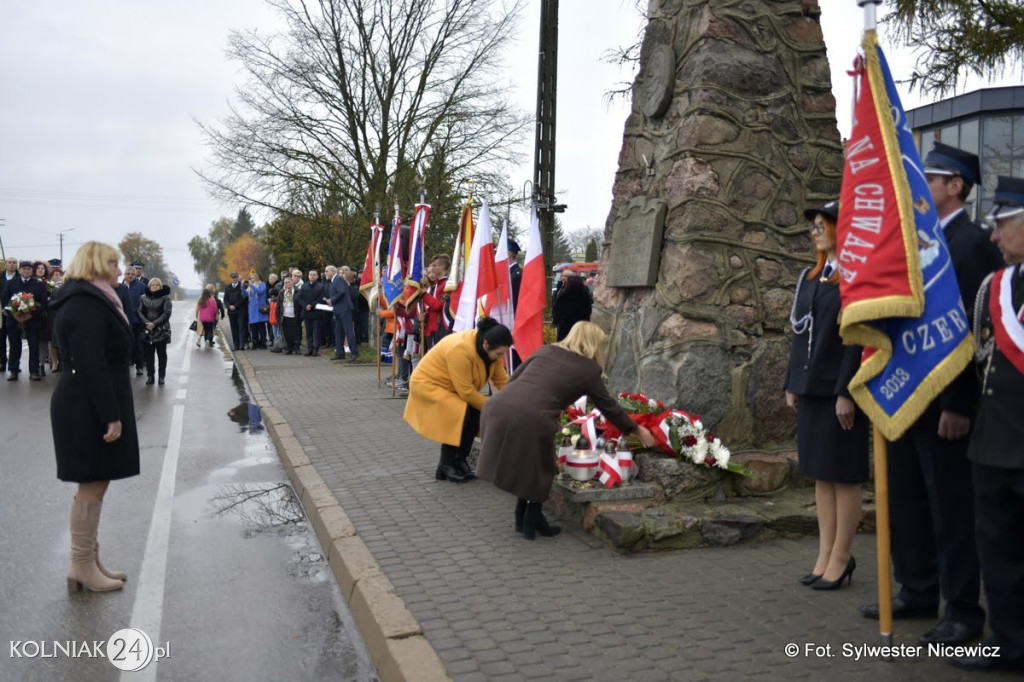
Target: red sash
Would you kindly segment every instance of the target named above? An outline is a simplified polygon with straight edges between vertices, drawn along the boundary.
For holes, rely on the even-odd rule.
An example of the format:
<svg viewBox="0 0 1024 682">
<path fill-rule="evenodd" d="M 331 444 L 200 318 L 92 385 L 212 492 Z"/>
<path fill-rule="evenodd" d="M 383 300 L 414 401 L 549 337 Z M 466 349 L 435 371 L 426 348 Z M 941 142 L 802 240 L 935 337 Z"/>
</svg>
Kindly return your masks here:
<svg viewBox="0 0 1024 682">
<path fill-rule="evenodd" d="M 1003 269 L 993 276 L 989 298 L 989 311 L 993 326 L 994 336 L 997 347 L 1020 372 L 1024 374 L 1024 324 L 1018 318 L 1012 302 L 1012 281 L 1016 269 L 1012 266 Z"/>
</svg>

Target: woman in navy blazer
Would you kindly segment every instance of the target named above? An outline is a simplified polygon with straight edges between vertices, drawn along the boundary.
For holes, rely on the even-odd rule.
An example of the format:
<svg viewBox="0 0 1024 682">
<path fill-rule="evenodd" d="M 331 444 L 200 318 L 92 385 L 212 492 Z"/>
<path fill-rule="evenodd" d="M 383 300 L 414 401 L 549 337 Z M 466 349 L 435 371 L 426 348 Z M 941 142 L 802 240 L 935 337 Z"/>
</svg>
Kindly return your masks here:
<svg viewBox="0 0 1024 682">
<path fill-rule="evenodd" d="M 868 477 L 868 420 L 851 399 L 847 386 L 858 369 L 861 347 L 843 345 L 839 333 L 840 298 L 835 226 L 838 219 L 838 202 L 833 201 L 820 208 L 807 209 L 804 214 L 810 222 L 810 236 L 816 250 L 817 264 L 803 271 L 798 280 L 790 319 L 794 332 L 785 386 L 787 404 L 797 411 L 797 438 L 800 473 L 815 480 L 815 493 L 819 530 L 819 553 L 812 571 L 799 580 L 817 590 L 838 589 L 847 578 L 850 582 L 857 563 L 851 554 L 852 541 L 861 517 L 861 485 Z"/>
</svg>

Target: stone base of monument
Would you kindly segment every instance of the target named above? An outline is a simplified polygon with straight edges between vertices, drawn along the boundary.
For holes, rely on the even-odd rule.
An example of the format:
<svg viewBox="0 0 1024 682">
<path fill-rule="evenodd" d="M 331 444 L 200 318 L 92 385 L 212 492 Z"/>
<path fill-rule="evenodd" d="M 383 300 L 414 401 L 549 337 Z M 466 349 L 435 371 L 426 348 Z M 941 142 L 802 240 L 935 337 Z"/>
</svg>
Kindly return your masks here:
<svg viewBox="0 0 1024 682">
<path fill-rule="evenodd" d="M 817 528 L 813 489 L 798 489 L 777 497 L 732 497 L 723 502 L 701 501 L 657 502 L 660 496 L 656 485 L 646 484 L 611 490 L 595 489 L 579 491 L 556 481 L 547 505 L 562 523 L 576 524 L 620 553 L 673 549 L 687 549 L 705 546 L 727 546 L 745 542 L 816 534 Z M 634 488 L 649 496 L 641 498 L 621 496 Z"/>
<path fill-rule="evenodd" d="M 766 541 L 774 538 L 814 535 L 818 532 L 812 480 L 802 477 L 797 470 L 795 453 L 748 452 L 734 455 L 734 460 L 743 463 L 755 476 L 748 478 L 719 469 L 698 467 L 661 454 L 639 453 L 634 457 L 640 473 L 629 485 L 606 489 L 595 480 L 582 485 L 570 479 L 555 479 L 547 507 L 550 516 L 560 524 L 579 527 L 619 553 L 734 545 L 739 543 Z M 874 532 L 874 509 L 872 492 L 865 490 L 864 513 L 859 529 L 865 532 Z M 474 466 L 477 453 L 475 448 L 469 458 Z"/>
</svg>

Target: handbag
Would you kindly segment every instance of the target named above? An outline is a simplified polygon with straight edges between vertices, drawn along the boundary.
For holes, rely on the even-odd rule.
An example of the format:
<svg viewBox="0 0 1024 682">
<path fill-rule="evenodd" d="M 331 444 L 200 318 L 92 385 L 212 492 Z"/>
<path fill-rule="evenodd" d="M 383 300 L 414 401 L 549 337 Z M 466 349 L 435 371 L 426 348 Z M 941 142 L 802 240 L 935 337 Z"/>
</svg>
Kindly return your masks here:
<svg viewBox="0 0 1024 682">
<path fill-rule="evenodd" d="M 270 324 L 275 325 L 279 324 L 278 317 L 278 301 L 272 301 L 269 306 L 269 320 Z"/>
<path fill-rule="evenodd" d="M 262 305 L 258 306 L 258 312 L 261 314 L 268 314 L 269 312 L 269 307 L 266 305 Z"/>
<path fill-rule="evenodd" d="M 190 331 L 197 331 L 197 321 L 193 320 L 190 325 L 189 328 Z"/>
</svg>

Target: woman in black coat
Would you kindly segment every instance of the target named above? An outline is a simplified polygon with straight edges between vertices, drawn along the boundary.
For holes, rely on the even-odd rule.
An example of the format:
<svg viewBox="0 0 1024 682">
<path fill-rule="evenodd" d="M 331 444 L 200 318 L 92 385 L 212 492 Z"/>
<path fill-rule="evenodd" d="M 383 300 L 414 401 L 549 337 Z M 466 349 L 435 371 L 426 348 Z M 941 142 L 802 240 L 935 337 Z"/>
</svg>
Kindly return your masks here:
<svg viewBox="0 0 1024 682">
<path fill-rule="evenodd" d="M 152 386 L 157 369 L 155 359 L 159 360 L 159 385 L 165 385 L 167 358 L 166 349 L 171 337 L 170 317 L 172 313 L 171 288 L 163 284 L 160 279 L 154 277 L 149 280 L 146 290 L 140 298 L 138 313 L 140 321 L 144 328 L 142 342 L 148 378 L 146 384 Z"/>
<path fill-rule="evenodd" d="M 563 341 L 577 321 L 590 321 L 592 309 L 592 298 L 589 290 L 581 277 L 577 275 L 570 275 L 558 292 L 552 307 L 552 320 L 557 326 L 557 341 Z"/>
<path fill-rule="evenodd" d="M 52 305 L 63 370 L 51 400 L 51 423 L 59 480 L 79 483 L 70 516 L 71 544 L 71 563 L 67 576 L 68 591 L 85 588 L 95 591 L 109 591 L 123 588 L 125 573 L 107 570 L 99 561 L 97 535 L 103 497 L 111 480 L 139 475 L 139 451 L 132 391 L 129 376 L 133 343 L 131 326 L 114 289 L 121 274 L 119 267 L 120 254 L 111 246 L 97 242 L 87 242 L 79 248 L 67 271 L 61 295 Z"/>
<path fill-rule="evenodd" d="M 816 249 L 817 265 L 804 270 L 799 277 L 790 320 L 794 331 L 785 386 L 787 404 L 797 412 L 797 438 L 800 473 L 815 480 L 815 492 L 819 531 L 819 553 L 813 570 L 799 581 L 818 590 L 837 589 L 848 578 L 851 582 L 856 563 L 851 554 L 852 541 L 861 517 L 861 485 L 868 477 L 868 420 L 851 399 L 847 386 L 859 367 L 861 347 L 844 346 L 839 335 L 838 318 L 840 310 L 835 226 L 838 219 L 838 202 L 832 202 L 820 208 L 808 209 L 804 215 L 811 221 L 810 235 Z"/>
</svg>

